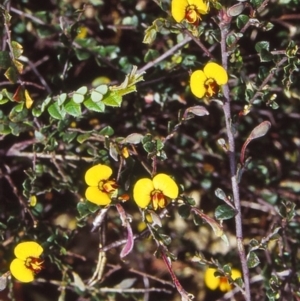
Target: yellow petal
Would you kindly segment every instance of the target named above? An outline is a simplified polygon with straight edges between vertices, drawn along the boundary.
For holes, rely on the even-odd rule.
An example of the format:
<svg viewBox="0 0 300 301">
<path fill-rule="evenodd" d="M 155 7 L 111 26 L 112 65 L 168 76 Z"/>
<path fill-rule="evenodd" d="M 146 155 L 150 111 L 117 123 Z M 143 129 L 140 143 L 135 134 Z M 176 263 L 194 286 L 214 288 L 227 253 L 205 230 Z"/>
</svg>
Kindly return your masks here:
<svg viewBox="0 0 300 301">
<path fill-rule="evenodd" d="M 226 84 L 228 81 L 228 76 L 226 70 L 221 66 L 213 62 L 209 62 L 204 68 L 203 70 L 207 78 L 211 78 L 214 79 L 217 84 L 220 85 Z"/>
<path fill-rule="evenodd" d="M 176 22 L 180 22 L 185 18 L 186 10 L 186 9 L 188 5 L 188 1 L 186 0 L 172 0 L 171 7 L 171 13 Z"/>
<path fill-rule="evenodd" d="M 93 187 L 88 187 L 85 193 L 85 196 L 87 200 L 97 205 L 106 205 L 110 204 L 111 200 L 110 196 L 106 193 L 101 191 L 98 187 L 92 186 Z"/>
<path fill-rule="evenodd" d="M 205 95 L 206 91 L 205 85 L 204 85 L 207 78 L 203 71 L 201 70 L 197 70 L 193 72 L 190 79 L 190 84 L 191 90 L 194 95 L 199 98 L 201 98 Z"/>
<path fill-rule="evenodd" d="M 232 285 L 229 283 L 227 278 L 225 277 L 221 277 L 220 281 L 219 288 L 222 292 L 227 292 L 231 290 L 232 289 Z"/>
<path fill-rule="evenodd" d="M 231 271 L 231 278 L 234 280 L 238 279 L 236 278 L 241 278 L 242 276 L 241 272 L 238 270 L 233 268 Z"/>
<path fill-rule="evenodd" d="M 107 180 L 112 174 L 112 169 L 108 166 L 100 164 L 98 164 L 88 169 L 85 175 L 85 182 L 90 186 L 98 186 L 98 183 L 102 180 Z"/>
<path fill-rule="evenodd" d="M 133 196 L 135 201 L 140 208 L 146 208 L 149 204 L 151 200 L 151 192 L 154 190 L 153 181 L 147 178 L 143 178 L 139 180 L 138 180 L 135 185 L 133 191 Z"/>
<path fill-rule="evenodd" d="M 165 174 L 158 174 L 153 178 L 153 182 L 154 188 L 159 190 L 166 196 L 172 199 L 177 198 L 178 196 L 179 190 L 177 185 L 175 181 L 169 176 Z"/>
<path fill-rule="evenodd" d="M 204 281 L 207 287 L 212 290 L 216 290 L 219 286 L 220 285 L 220 281 L 219 277 L 215 277 L 214 273 L 216 272 L 216 269 L 212 268 L 207 268 L 204 275 Z"/>
<path fill-rule="evenodd" d="M 198 13 L 203 14 L 207 14 L 209 9 L 209 4 L 204 2 L 205 1 L 199 0 L 188 0 L 188 4 L 192 6 L 195 6 Z"/>
<path fill-rule="evenodd" d="M 220 282 L 220 283 L 219 287 L 222 292 L 227 292 L 233 289 L 233 285 L 229 283 L 228 279 L 225 277 L 221 277 Z M 231 272 L 231 278 L 234 280 L 241 277 L 242 276 L 240 271 L 236 269 L 232 269 Z"/>
<path fill-rule="evenodd" d="M 27 268 L 26 269 L 25 263 L 24 261 L 17 258 L 13 260 L 10 265 L 10 271 L 11 273 L 15 278 L 21 282 L 26 282 L 24 283 L 30 282 L 34 280 L 34 272 Z"/>
<path fill-rule="evenodd" d="M 37 243 L 33 241 L 28 241 L 30 242 L 24 242 L 20 243 L 15 247 L 14 252 L 15 256 L 19 259 L 25 261 L 28 257 L 32 257 L 39 258 L 39 256 L 42 254 L 43 250 L 42 246 L 41 246 Z"/>
</svg>

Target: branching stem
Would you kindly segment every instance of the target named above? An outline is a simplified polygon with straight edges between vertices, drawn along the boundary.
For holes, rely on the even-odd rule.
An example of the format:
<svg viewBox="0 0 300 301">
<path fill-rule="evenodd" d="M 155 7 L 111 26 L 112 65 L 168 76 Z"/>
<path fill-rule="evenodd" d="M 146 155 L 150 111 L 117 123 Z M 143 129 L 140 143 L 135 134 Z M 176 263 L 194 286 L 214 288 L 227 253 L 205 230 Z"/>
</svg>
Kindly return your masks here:
<svg viewBox="0 0 300 301">
<path fill-rule="evenodd" d="M 234 204 L 237 212 L 235 216 L 236 235 L 237 241 L 237 246 L 241 264 L 242 268 L 243 275 L 245 287 L 245 298 L 247 301 L 251 301 L 250 286 L 249 275 L 249 271 L 246 258 L 245 249 L 243 243 L 242 217 L 241 210 L 241 206 L 238 183 L 236 173 L 236 157 L 235 142 L 233 133 L 231 129 L 231 124 L 232 116 L 231 118 L 230 98 L 229 87 L 227 83 L 223 87 L 224 101 L 223 110 L 225 118 L 227 136 L 228 138 L 228 152 L 230 167 L 230 172 Z M 222 12 L 221 15 L 220 29 L 221 31 L 221 44 L 222 64 L 227 72 L 228 66 L 228 56 L 226 44 L 226 35 L 227 37 L 230 22 L 230 18 L 226 19 L 226 12 Z M 222 17 L 222 13 L 224 14 Z"/>
</svg>

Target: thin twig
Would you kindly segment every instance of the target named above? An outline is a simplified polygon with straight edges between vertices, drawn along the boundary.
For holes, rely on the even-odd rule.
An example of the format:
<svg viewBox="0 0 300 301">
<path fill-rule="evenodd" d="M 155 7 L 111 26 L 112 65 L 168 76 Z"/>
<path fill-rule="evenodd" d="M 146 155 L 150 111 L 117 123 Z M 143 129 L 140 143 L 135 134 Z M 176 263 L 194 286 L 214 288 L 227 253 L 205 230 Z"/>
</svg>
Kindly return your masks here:
<svg viewBox="0 0 300 301">
<path fill-rule="evenodd" d="M 36 219 L 31 211 L 28 206 L 26 201 L 22 195 L 20 194 L 11 177 L 8 173 L 9 173 L 9 170 L 7 174 L 4 174 L 3 176 L 7 181 L 12 189 L 19 202 L 24 209 L 25 212 L 28 213 L 31 218 L 33 223 L 33 227 L 37 227 L 38 223 L 37 219 Z M 1 173 L 0 176 L 2 176 Z"/>
<path fill-rule="evenodd" d="M 184 32 L 199 46 L 208 57 L 212 59 L 214 58 L 210 51 L 208 50 L 200 40 L 200 39 L 195 37 L 190 31 L 186 29 Z"/>
<path fill-rule="evenodd" d="M 162 288 L 154 288 L 156 287 L 143 289 L 139 288 L 126 288 L 128 289 L 120 288 L 116 288 L 100 287 L 102 288 L 97 287 L 85 286 L 85 289 L 93 293 L 97 293 L 98 296 L 100 292 L 101 293 L 118 293 L 123 294 L 127 293 L 136 294 L 143 294 L 146 292 L 162 292 L 170 294 L 173 292 L 169 290 Z M 38 278 L 37 277 L 36 282 L 41 283 L 49 283 L 58 287 L 65 286 L 65 288 L 71 290 L 78 289 L 78 285 L 74 282 L 67 285 L 65 281 L 51 280 L 46 279 L 42 278 Z"/>
<path fill-rule="evenodd" d="M 178 50 L 181 49 L 181 48 L 192 40 L 192 38 L 188 36 L 186 36 L 180 43 L 176 44 L 171 48 L 160 56 L 154 60 L 148 63 L 137 71 L 137 73 L 140 73 L 145 71 L 151 68 L 165 59 L 173 54 Z"/>
<path fill-rule="evenodd" d="M 10 7 L 10 11 L 14 12 L 16 14 L 20 15 L 22 18 L 23 16 L 38 24 L 43 25 L 49 25 L 47 24 L 40 19 L 32 15 L 19 10 L 13 7 Z"/>
<path fill-rule="evenodd" d="M 261 93 L 261 92 L 268 82 L 274 77 L 275 73 L 279 68 L 281 66 L 287 61 L 287 57 L 283 57 L 276 66 L 274 69 L 273 67 L 269 74 L 264 80 L 257 90 L 255 94 L 253 96 L 249 101 L 249 104 L 252 104 Z"/>
</svg>

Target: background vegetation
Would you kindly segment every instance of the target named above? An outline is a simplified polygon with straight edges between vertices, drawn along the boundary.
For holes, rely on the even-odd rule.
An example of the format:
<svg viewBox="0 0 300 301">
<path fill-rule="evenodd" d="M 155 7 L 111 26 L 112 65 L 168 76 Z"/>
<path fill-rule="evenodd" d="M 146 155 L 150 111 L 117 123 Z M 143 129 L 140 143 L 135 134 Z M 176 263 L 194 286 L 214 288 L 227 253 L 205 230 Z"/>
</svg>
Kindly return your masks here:
<svg viewBox="0 0 300 301">
<path fill-rule="evenodd" d="M 197 300 L 300 300 L 299 248 L 300 220 L 298 207 L 300 187 L 299 131 L 300 125 L 299 54 L 300 12 L 298 0 L 212 1 L 210 11 L 197 26 L 175 22 L 170 13 L 171 1 L 92 0 L 44 1 L 10 0 L 1 4 L 0 101 L 0 245 L 1 300 L 98 300 L 187 300 L 178 283 Z M 120 189 L 131 197 L 122 206 L 131 218 L 131 226 L 135 237 L 134 248 L 125 258 L 119 257 L 127 236 L 117 210 L 112 206 L 100 227 L 92 226 L 101 209 L 85 200 L 85 172 L 96 163 L 108 164 L 119 179 Z M 181 197 L 169 205 L 155 228 L 154 239 L 149 238 L 141 213 L 132 198 L 133 184 L 142 177 L 149 176 L 147 169 L 171 175 L 181 187 Z M 221 45 L 226 39 L 230 100 L 220 94 L 215 101 L 198 99 L 190 92 L 189 79 L 191 71 L 202 68 L 210 59 L 222 65 L 225 54 Z M 39 242 L 44 248 L 44 268 L 31 284 L 22 284 L 7 274 L 15 246 L 20 242 L 30 240 Z M 250 287 L 251 296 L 240 280 L 229 293 L 208 289 L 204 282 L 204 272 L 208 266 L 217 267 L 220 275 L 230 276 L 230 267 L 243 271 L 241 251 L 236 237 L 244 242 L 248 266 Z M 249 135 L 257 127 L 262 137 L 253 141 L 251 136 L 244 155 L 242 148 Z M 232 184 L 232 161 L 237 162 L 237 187 Z M 229 29 L 222 28 L 222 11 L 228 18 Z M 234 134 L 235 147 L 233 153 L 227 136 Z M 242 221 L 243 237 L 237 236 L 238 220 Z M 230 120 L 224 111 L 224 103 L 230 106 Z M 239 192 L 240 200 L 233 196 L 235 187 Z M 167 263 L 164 257 L 172 259 L 172 269 Z M 239 201 L 242 210 L 237 209 L 235 201 Z M 125 148 L 129 153 L 129 158 L 121 151 Z M 165 249 L 157 248 L 158 241 Z M 222 225 L 224 231 L 217 237 Z M 246 158 L 240 162 L 240 154 Z M 191 205 L 198 210 L 190 211 Z"/>
</svg>

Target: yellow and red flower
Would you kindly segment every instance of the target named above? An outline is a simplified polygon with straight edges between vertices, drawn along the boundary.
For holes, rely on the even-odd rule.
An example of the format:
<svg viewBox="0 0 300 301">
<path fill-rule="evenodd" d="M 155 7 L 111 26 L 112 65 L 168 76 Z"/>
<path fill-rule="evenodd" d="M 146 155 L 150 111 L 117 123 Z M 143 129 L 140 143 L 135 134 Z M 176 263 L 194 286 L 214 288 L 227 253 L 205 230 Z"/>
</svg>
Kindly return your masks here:
<svg viewBox="0 0 300 301">
<path fill-rule="evenodd" d="M 181 22 L 185 20 L 189 23 L 196 25 L 198 25 L 200 20 L 201 20 L 201 15 L 207 14 L 209 10 L 209 4 L 203 0 L 172 0 L 171 7 L 171 13 L 176 22 Z"/>
<path fill-rule="evenodd" d="M 85 181 L 89 187 L 86 190 L 85 195 L 87 200 L 95 204 L 100 205 L 107 205 L 111 203 L 111 198 L 117 194 L 117 190 L 118 186 L 115 180 L 111 179 L 110 178 L 112 174 L 112 170 L 109 166 L 98 164 L 88 169 L 85 175 Z"/>
<path fill-rule="evenodd" d="M 11 262 L 10 267 L 10 271 L 13 276 L 18 280 L 25 283 L 32 282 L 36 273 L 41 272 L 43 261 L 40 257 L 43 251 L 42 246 L 37 243 L 33 241 L 29 241 L 20 243 L 15 247 L 14 252 L 16 258 Z"/>
<path fill-rule="evenodd" d="M 226 70 L 221 66 L 213 62 L 208 62 L 205 66 L 203 70 L 197 70 L 192 73 L 190 80 L 190 84 L 191 90 L 194 95 L 199 98 L 207 97 L 211 97 L 218 93 L 220 86 L 226 84 L 228 81 L 228 76 Z"/>
<path fill-rule="evenodd" d="M 169 176 L 165 174 L 161 173 L 156 175 L 152 180 L 148 178 L 143 178 L 137 181 L 134 187 L 133 192 L 133 196 L 135 201 L 140 208 L 145 208 L 151 203 L 153 209 L 156 210 L 159 208 L 164 208 L 168 203 L 168 199 L 173 199 L 177 198 L 179 191 L 178 187 L 175 181 Z"/>
<path fill-rule="evenodd" d="M 214 290 L 219 289 L 223 292 L 227 292 L 231 290 L 233 286 L 229 282 L 226 276 L 215 276 L 215 272 L 218 270 L 214 268 L 209 268 L 205 271 L 204 280 L 206 285 L 209 289 Z M 234 281 L 242 276 L 240 271 L 236 269 L 233 268 L 231 271 L 231 277 Z"/>
</svg>

